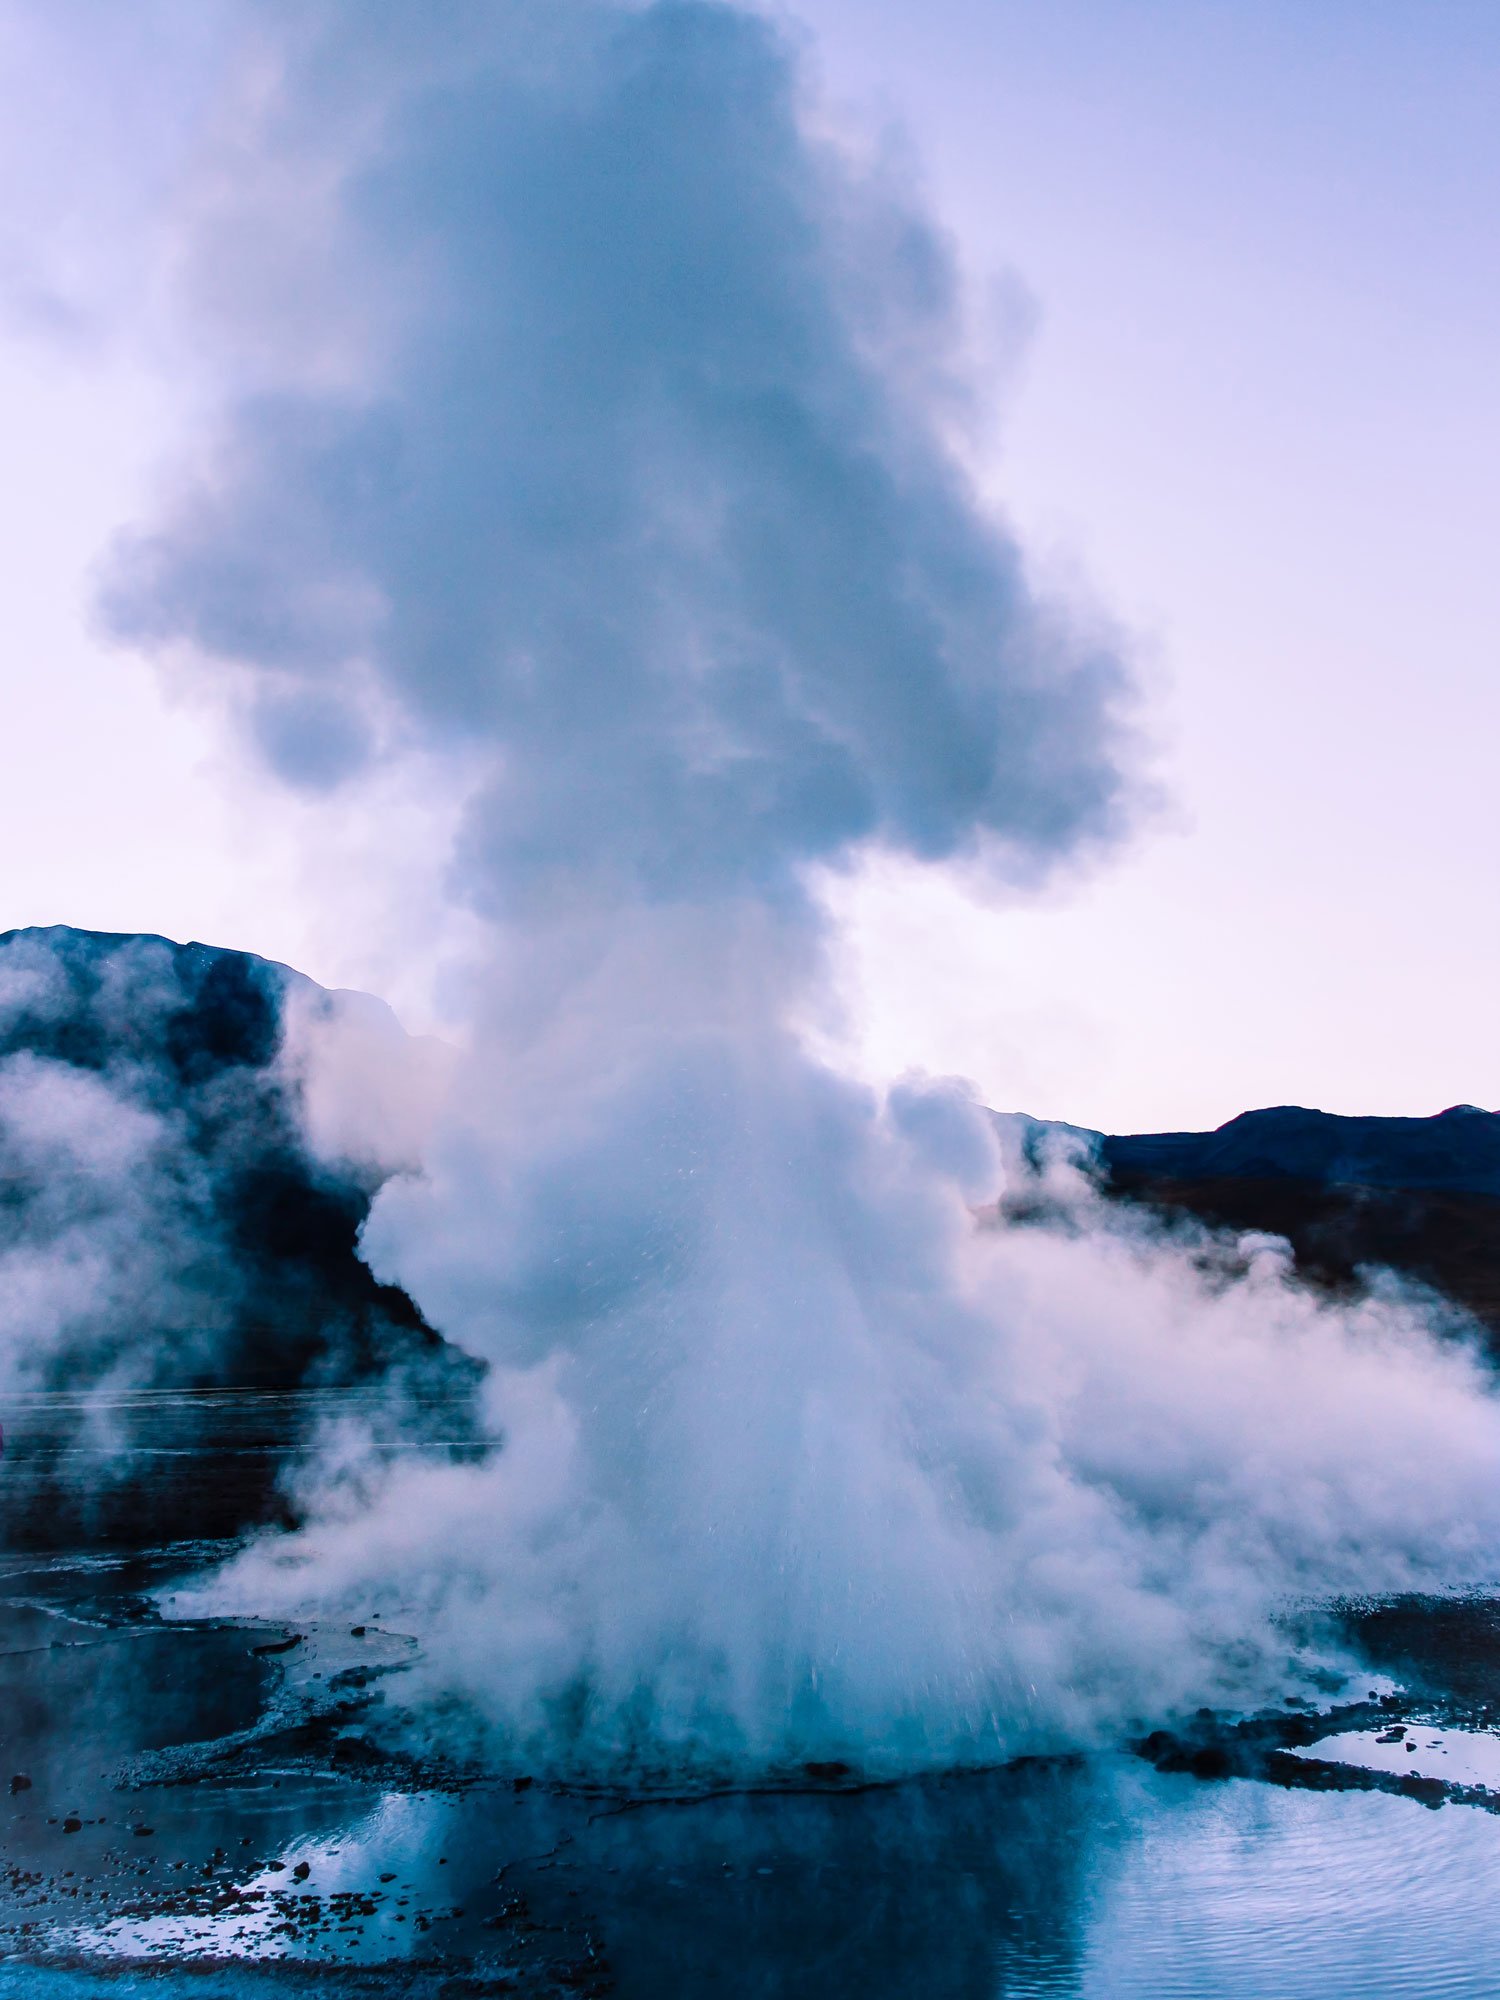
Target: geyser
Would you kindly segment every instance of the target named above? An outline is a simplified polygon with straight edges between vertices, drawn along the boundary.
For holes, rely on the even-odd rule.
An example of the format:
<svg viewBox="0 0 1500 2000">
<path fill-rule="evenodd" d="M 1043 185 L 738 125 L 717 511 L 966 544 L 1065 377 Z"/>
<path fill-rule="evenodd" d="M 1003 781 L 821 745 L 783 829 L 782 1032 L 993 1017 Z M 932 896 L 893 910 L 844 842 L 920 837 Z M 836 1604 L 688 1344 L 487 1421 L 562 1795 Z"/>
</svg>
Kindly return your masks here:
<svg viewBox="0 0 1500 2000">
<path fill-rule="evenodd" d="M 178 268 L 224 390 L 218 436 L 155 522 L 115 551 L 104 607 L 122 638 L 193 662 L 284 781 L 360 803 L 371 772 L 412 752 L 471 787 L 450 889 L 493 942 L 423 1172 L 380 1191 L 363 1240 L 376 1274 L 404 1285 L 445 1335 L 484 1359 L 503 1447 L 488 1466 L 397 1470 L 374 1489 L 338 1487 L 298 1545 L 256 1548 L 214 1586 L 221 1602 L 421 1608 L 427 1688 L 534 1768 L 770 1772 L 812 1757 L 895 1771 L 1095 1737 L 1179 1703 L 1246 1698 L 1286 1685 L 1288 1598 L 1493 1574 L 1500 1545 L 1500 1415 L 1479 1362 L 1399 1303 L 1335 1313 L 1297 1291 L 1274 1247 L 1253 1248 L 1244 1278 L 1105 1221 L 1083 1178 L 1056 1168 L 1072 1227 L 1023 1238 L 984 1221 L 1001 1188 L 994 1130 L 961 1087 L 913 1081 L 875 1095 L 814 1060 L 798 1030 L 827 1000 L 827 930 L 813 879 L 875 848 L 1025 885 L 1118 836 L 1129 817 L 1126 667 L 1098 614 L 1038 597 L 1017 547 L 972 494 L 958 455 L 966 408 L 956 281 L 947 249 L 883 164 L 818 136 L 798 62 L 768 22 L 738 6 L 552 4 L 260 8 L 254 83 L 186 204 Z M 236 257 L 254 257 L 261 288 L 216 318 Z"/>
</svg>

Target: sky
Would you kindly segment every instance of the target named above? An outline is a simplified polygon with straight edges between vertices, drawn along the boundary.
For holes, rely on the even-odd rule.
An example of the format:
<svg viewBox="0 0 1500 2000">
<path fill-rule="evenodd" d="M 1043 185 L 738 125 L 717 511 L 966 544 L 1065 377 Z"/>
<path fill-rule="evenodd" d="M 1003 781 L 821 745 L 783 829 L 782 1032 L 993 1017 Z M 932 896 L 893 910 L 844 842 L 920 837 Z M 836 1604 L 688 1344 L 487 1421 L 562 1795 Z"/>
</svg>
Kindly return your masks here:
<svg viewBox="0 0 1500 2000">
<path fill-rule="evenodd" d="M 1040 896 L 979 902 L 946 872 L 885 864 L 832 891 L 844 917 L 851 1062 L 877 1076 L 919 1067 L 971 1076 L 989 1102 L 1119 1131 L 1212 1125 L 1251 1105 L 1294 1101 L 1342 1111 L 1429 1113 L 1458 1100 L 1500 1104 L 1491 1001 L 1500 960 L 1491 764 L 1497 721 L 1500 273 L 1494 239 L 1500 16 L 1481 6 L 1172 4 L 807 0 L 786 18 L 807 41 L 828 121 L 864 139 L 882 130 L 952 237 L 969 285 L 975 362 L 991 396 L 976 469 L 1043 575 L 1096 600 L 1131 636 L 1162 797 L 1153 818 L 1122 851 Z M 267 792 L 182 689 L 106 639 L 91 608 L 99 557 L 202 423 L 206 386 L 165 312 L 156 226 L 214 100 L 232 42 L 215 5 L 147 4 L 127 16 L 88 1 L 47 9 L 1 6 L 0 408 L 7 445 L 0 508 L 10 574 L 0 611 L 0 708 L 9 755 L 0 808 L 0 924 L 56 921 L 202 937 L 284 958 L 321 979 L 386 991 L 419 1027 L 440 1009 L 429 972 L 447 942 L 429 923 L 442 841 L 415 800 L 393 791 L 372 828 Z"/>
</svg>

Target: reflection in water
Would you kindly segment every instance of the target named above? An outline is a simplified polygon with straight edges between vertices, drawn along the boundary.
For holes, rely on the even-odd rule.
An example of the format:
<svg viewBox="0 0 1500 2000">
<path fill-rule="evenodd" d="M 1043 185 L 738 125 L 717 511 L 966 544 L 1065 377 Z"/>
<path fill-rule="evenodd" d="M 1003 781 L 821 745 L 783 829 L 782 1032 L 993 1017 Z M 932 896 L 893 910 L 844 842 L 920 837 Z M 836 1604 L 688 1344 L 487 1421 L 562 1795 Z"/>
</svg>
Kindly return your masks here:
<svg viewBox="0 0 1500 2000">
<path fill-rule="evenodd" d="M 728 2000 L 881 2000 L 1077 1996 L 1079 2000 L 1173 2000 L 1211 1994 L 1273 2000 L 1379 2000 L 1386 1995 L 1493 1996 L 1500 1984 L 1500 1823 L 1460 1806 L 1434 1812 L 1390 1795 L 1288 1792 L 1243 1781 L 1215 1785 L 1109 1761 L 1083 1769 L 1006 1773 L 844 1796 L 759 1796 L 643 1806 L 489 1787 L 462 1794 L 375 1794 L 356 1784 L 194 1796 L 151 1807 L 162 1856 L 239 1848 L 249 1828 L 258 1853 L 209 1895 L 174 1889 L 102 1924 L 54 1921 L 42 1957 L 67 1956 L 69 1993 L 117 1992 L 130 1966 L 195 1965 L 192 1992 L 282 1989 L 298 1967 L 321 1966 L 320 1985 L 350 1966 L 405 1994 L 422 1968 L 447 1967 L 497 1992 L 614 1994 L 630 2000 L 709 1994 Z M 0 2000 L 14 1992 L 14 1961 L 0 1972 Z M 243 1972 L 213 1975 L 205 1962 L 238 1960 Z"/>
<path fill-rule="evenodd" d="M 1080 1996 L 1080 2000 L 1165 2000 L 1222 1994 L 1269 2000 L 1376 2000 L 1385 1995 L 1493 1996 L 1500 1988 L 1500 1828 L 1491 1816 L 1453 1807 L 1437 1813 L 1390 1796 L 1292 1793 L 1243 1782 L 1210 1786 L 1125 1764 L 1081 1772 L 971 1780 L 849 1800 L 749 1800 L 709 1811 L 628 1814 L 605 1823 L 565 1861 L 525 1875 L 527 1901 L 548 1918 L 580 1892 L 595 1899 L 623 1996 L 712 1993 L 736 2000 L 853 1994 L 886 2000 L 907 1996 Z"/>
<path fill-rule="evenodd" d="M 1405 1777 L 1429 1778 L 1451 1786 L 1476 1786 L 1500 1795 L 1500 1736 L 1488 1730 L 1446 1727 L 1414 1721 L 1377 1730 L 1345 1730 L 1322 1738 L 1305 1749 L 1293 1749 L 1290 1754 Z"/>
<path fill-rule="evenodd" d="M 644 1808 L 604 1819 L 551 1867 L 513 1870 L 516 1887 L 539 1916 L 553 1918 L 571 1895 L 586 1893 L 594 1899 L 623 1996 L 710 1992 L 743 2000 L 776 1995 L 928 1995 L 943 2000 L 990 1993 L 1074 1991 L 1079 1951 L 1077 1915 L 1086 1884 L 1114 1830 L 1107 1789 L 1085 1772 L 1046 1771 L 922 1784 L 845 1798 L 742 1798 L 711 1807 Z"/>
<path fill-rule="evenodd" d="M 1120 1756 L 877 1788 L 648 1801 L 561 1793 L 492 1776 L 475 1782 L 377 1756 L 414 1641 L 374 1625 L 307 1626 L 291 1643 L 264 1628 L 160 1623 L 152 1595 L 223 1551 L 180 1544 L 128 1552 L 13 1555 L 0 1564 L 0 2000 L 145 2000 L 183 1974 L 196 2000 L 311 1990 L 412 1995 L 618 1996 L 618 2000 L 910 2000 L 1198 2000 L 1383 2000 L 1393 1995 L 1488 2000 L 1500 1992 L 1500 1815 L 1371 1792 L 1291 1791 L 1243 1780 L 1207 1784 Z M 1500 1737 L 1410 1723 L 1341 1746 L 1360 1761 L 1500 1785 Z"/>
<path fill-rule="evenodd" d="M 1492 1815 L 1456 1805 L 1435 1811 L 1388 1794 L 1282 1791 L 1245 1782 L 1201 1786 L 1193 1779 L 1152 1777 L 1141 1790 L 1135 1839 L 1113 1869 L 1104 1870 L 1090 1898 L 1079 1979 L 1056 1989 L 1090 2000 L 1194 2000 L 1209 1994 L 1231 2000 L 1440 2000 L 1491 2000 L 1500 1987 L 1500 1825 Z"/>
</svg>

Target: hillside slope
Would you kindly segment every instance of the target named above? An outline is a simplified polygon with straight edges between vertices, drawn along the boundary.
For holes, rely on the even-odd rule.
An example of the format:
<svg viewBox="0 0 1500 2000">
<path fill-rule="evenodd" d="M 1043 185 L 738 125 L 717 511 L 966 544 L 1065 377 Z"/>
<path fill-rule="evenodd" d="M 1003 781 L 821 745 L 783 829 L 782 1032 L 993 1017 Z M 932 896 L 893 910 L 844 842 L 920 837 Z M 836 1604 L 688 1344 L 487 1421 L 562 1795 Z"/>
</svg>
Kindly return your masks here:
<svg viewBox="0 0 1500 2000">
<path fill-rule="evenodd" d="M 384 1173 L 371 1163 L 315 1158 L 304 1138 L 300 1073 L 285 1057 L 286 1024 L 293 1000 L 310 1014 L 379 1003 L 329 994 L 291 970 L 234 950 L 55 927 L 0 933 L 0 1388 L 9 1448 L 2 1531 L 10 1541 L 63 1534 L 86 1489 L 95 1495 L 100 1517 L 71 1523 L 91 1535 L 151 1517 L 169 1503 L 149 1464 L 175 1452 L 182 1432 L 226 1409 L 222 1391 L 261 1391 L 264 1412 L 293 1407 L 264 1399 L 380 1383 L 418 1426 L 426 1404 L 462 1402 L 478 1371 L 430 1328 L 404 1291 L 378 1283 L 356 1252 L 358 1234 Z M 224 1479 L 194 1497 L 189 1532 L 217 1533 L 276 1511 L 276 1477 L 301 1440 L 297 1421 L 252 1422 L 245 1443 L 242 1400 Z M 393 1051 L 404 1038 L 389 1016 Z"/>
<path fill-rule="evenodd" d="M 1353 1290 L 1370 1267 L 1388 1267 L 1448 1296 L 1480 1320 L 1500 1354 L 1500 1115 L 1463 1104 L 1428 1118 L 1345 1117 L 1299 1107 L 1278 1107 L 1244 1113 L 1212 1132 L 1096 1136 L 1096 1152 L 1107 1191 L 1117 1198 L 1149 1204 L 1166 1215 L 1189 1214 L 1213 1225 L 1274 1233 L 1291 1242 L 1299 1271 L 1314 1283 L 1340 1291 Z"/>
</svg>

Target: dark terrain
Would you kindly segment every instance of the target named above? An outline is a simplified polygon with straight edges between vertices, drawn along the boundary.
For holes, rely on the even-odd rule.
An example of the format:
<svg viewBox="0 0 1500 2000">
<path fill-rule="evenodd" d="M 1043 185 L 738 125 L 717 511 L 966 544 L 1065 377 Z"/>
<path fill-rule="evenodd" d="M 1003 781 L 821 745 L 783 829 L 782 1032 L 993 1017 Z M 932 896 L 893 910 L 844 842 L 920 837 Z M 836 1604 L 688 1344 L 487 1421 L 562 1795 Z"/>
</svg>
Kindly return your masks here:
<svg viewBox="0 0 1500 2000">
<path fill-rule="evenodd" d="M 1031 1132 L 1068 1131 L 1092 1152 L 1105 1192 L 1117 1200 L 1146 1206 L 1165 1219 L 1188 1218 L 1216 1228 L 1273 1233 L 1291 1244 L 1298 1273 L 1314 1286 L 1342 1296 L 1355 1295 L 1383 1268 L 1435 1291 L 1477 1320 L 1500 1357 L 1500 1115 L 1465 1105 L 1425 1118 L 1345 1117 L 1296 1106 L 1247 1111 L 1213 1132 L 1115 1136 L 1022 1120 Z"/>
<path fill-rule="evenodd" d="M 358 1234 L 383 1175 L 367 1163 L 315 1159 L 303 1140 L 297 1072 L 281 1060 L 289 995 L 317 1008 L 380 1006 L 362 996 L 330 995 L 291 970 L 237 951 L 59 927 L 0 933 L 0 1328 L 7 1463 L 0 1538 L 6 1546 L 122 1545 L 182 1536 L 222 1536 L 289 1515 L 281 1477 L 303 1447 L 320 1391 L 366 1390 L 369 1416 L 415 1436 L 471 1438 L 475 1365 L 441 1340 L 402 1290 L 378 1282 L 357 1253 Z M 201 1468 L 191 1481 L 160 1476 L 174 1458 Z"/>
</svg>

